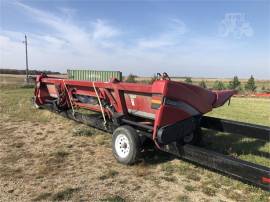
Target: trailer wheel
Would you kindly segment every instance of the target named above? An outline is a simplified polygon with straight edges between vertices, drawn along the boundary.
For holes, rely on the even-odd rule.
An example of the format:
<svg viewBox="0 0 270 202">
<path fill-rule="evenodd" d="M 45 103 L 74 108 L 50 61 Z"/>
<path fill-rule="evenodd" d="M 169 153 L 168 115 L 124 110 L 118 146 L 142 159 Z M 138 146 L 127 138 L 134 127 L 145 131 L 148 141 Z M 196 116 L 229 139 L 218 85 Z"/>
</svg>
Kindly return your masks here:
<svg viewBox="0 0 270 202">
<path fill-rule="evenodd" d="M 183 143 L 186 144 L 192 144 L 194 145 L 199 144 L 202 138 L 202 134 L 201 129 L 199 126 L 195 131 L 187 135 L 183 138 Z"/>
<path fill-rule="evenodd" d="M 112 147 L 114 156 L 118 162 L 122 163 L 123 164 L 130 165 L 135 163 L 139 155 L 140 151 L 140 140 L 138 135 L 135 129 L 129 126 L 125 125 L 126 126 L 121 126 L 116 129 L 113 134 L 112 141 Z"/>
</svg>

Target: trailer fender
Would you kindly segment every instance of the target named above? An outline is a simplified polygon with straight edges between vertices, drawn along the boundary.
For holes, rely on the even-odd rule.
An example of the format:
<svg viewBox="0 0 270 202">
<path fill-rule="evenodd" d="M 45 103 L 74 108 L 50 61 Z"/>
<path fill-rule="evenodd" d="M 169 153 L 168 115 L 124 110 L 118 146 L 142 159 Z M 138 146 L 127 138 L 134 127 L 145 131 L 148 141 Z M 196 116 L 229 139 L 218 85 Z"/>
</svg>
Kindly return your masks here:
<svg viewBox="0 0 270 202">
<path fill-rule="evenodd" d="M 179 121 L 173 124 L 162 127 L 158 130 L 157 134 L 158 142 L 164 144 L 168 144 L 175 141 L 179 142 L 180 141 L 184 140 L 185 137 L 195 132 L 199 125 L 197 119 L 194 117 L 192 117 L 181 121 Z M 194 140 L 195 134 L 193 134 L 194 136 L 191 140 L 187 140 L 190 142 Z"/>
</svg>

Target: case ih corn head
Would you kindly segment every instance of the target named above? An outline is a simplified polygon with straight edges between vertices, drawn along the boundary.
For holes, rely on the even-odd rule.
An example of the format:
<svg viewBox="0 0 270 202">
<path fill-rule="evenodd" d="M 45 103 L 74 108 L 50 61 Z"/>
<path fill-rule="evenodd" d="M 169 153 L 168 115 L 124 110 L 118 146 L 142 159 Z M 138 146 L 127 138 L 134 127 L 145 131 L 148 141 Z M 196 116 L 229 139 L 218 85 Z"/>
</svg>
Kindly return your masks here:
<svg viewBox="0 0 270 202">
<path fill-rule="evenodd" d="M 145 140 L 150 139 L 155 143 L 156 147 L 162 150 L 173 154 L 181 158 L 221 172 L 267 190 L 269 190 L 270 178 L 270 168 L 220 154 L 194 145 L 200 141 L 201 135 L 201 127 L 208 128 L 215 130 L 237 134 L 268 140 L 270 131 L 269 127 L 255 125 L 203 116 L 206 113 L 217 107 L 222 106 L 234 93 L 234 91 L 219 91 L 215 92 L 192 85 L 175 81 L 171 81 L 166 73 L 161 76 L 159 73 L 159 78 L 150 85 L 144 84 L 119 82 L 117 79 L 113 79 L 109 82 L 103 82 L 81 81 L 50 77 L 43 74 L 36 77 L 36 85 L 34 99 L 34 103 L 36 107 L 46 108 L 72 119 L 86 124 L 93 127 L 112 133 L 112 145 L 113 153 L 118 162 L 125 164 L 131 164 L 135 163 L 139 155 Z M 84 109 L 93 111 L 98 113 L 91 114 L 79 113 L 80 109 Z"/>
</svg>

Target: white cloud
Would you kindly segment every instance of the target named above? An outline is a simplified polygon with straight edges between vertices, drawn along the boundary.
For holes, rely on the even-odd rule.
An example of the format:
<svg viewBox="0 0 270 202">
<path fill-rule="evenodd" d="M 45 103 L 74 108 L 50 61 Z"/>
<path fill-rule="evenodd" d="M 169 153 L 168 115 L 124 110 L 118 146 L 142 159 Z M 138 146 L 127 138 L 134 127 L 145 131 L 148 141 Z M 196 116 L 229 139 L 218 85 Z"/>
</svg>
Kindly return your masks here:
<svg viewBox="0 0 270 202">
<path fill-rule="evenodd" d="M 22 54 L 24 50 L 24 48 L 22 42 L 15 41 L 10 38 L 6 36 L 0 35 L 0 66 L 2 67 L 9 68 L 16 67 L 14 66 L 18 65 L 19 61 L 23 64 L 19 65 L 19 67 L 23 67 L 21 66 L 24 65 L 24 55 Z M 22 39 L 23 37 L 25 35 L 22 35 Z"/>
<path fill-rule="evenodd" d="M 51 13 L 43 11 L 40 10 L 26 5 L 18 2 L 17 5 L 23 8 L 32 19 L 41 25 L 46 26 L 50 29 L 54 31 L 56 36 L 67 42 L 67 46 L 69 44 L 75 48 L 80 47 L 77 51 L 81 49 L 82 48 L 88 48 L 84 45 L 89 44 L 91 35 L 87 32 L 81 28 L 77 26 L 71 21 L 67 20 L 68 19 L 64 17 L 62 18 Z"/>
<path fill-rule="evenodd" d="M 183 35 L 187 33 L 188 30 L 187 27 L 184 22 L 179 19 L 173 18 L 168 21 L 168 26 L 166 27 L 166 31 L 161 33 L 158 33 L 158 35 L 153 37 L 142 38 L 138 40 L 138 48 L 148 49 L 147 48 L 153 49 L 162 48 L 172 46 L 178 45 L 177 44 L 182 41 L 182 39 Z"/>
<path fill-rule="evenodd" d="M 250 37 L 254 35 L 254 31 L 249 22 L 246 20 L 245 15 L 244 13 L 227 13 L 226 12 L 225 17 L 221 22 L 220 24 L 219 31 L 221 36 L 226 37 L 231 35 L 234 37 L 239 38 L 246 37 Z"/>
<path fill-rule="evenodd" d="M 94 25 L 93 38 L 96 39 L 107 39 L 109 38 L 118 36 L 120 33 L 120 31 L 112 26 L 108 25 L 104 20 L 98 19 L 93 23 Z"/>
</svg>

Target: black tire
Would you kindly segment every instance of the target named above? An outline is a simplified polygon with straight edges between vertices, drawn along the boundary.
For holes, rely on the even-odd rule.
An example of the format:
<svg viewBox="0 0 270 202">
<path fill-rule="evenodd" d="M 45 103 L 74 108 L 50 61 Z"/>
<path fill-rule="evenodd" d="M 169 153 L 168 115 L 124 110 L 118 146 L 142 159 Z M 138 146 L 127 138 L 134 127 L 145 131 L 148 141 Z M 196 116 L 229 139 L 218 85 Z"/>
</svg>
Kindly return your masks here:
<svg viewBox="0 0 270 202">
<path fill-rule="evenodd" d="M 196 127 L 198 128 L 193 132 L 187 136 L 184 137 L 182 141 L 183 141 L 184 144 L 188 144 L 197 145 L 201 142 L 202 136 L 202 132 L 200 127 Z"/>
<path fill-rule="evenodd" d="M 121 126 L 116 129 L 113 133 L 112 140 L 112 147 L 114 156 L 119 163 L 127 165 L 131 165 L 135 163 L 137 160 L 139 156 L 140 152 L 140 139 L 135 129 L 130 126 L 126 125 L 125 126 Z M 128 152 L 124 153 L 124 151 L 127 151 L 127 148 L 123 148 L 127 142 L 126 141 L 128 141 L 128 143 L 129 147 Z M 120 141 L 123 137 L 124 141 Z"/>
</svg>

